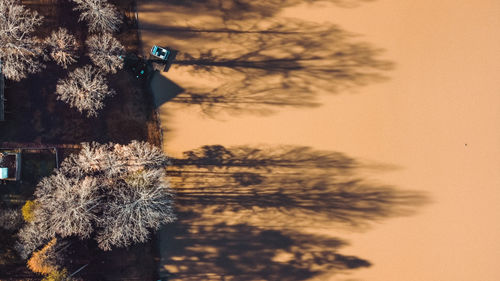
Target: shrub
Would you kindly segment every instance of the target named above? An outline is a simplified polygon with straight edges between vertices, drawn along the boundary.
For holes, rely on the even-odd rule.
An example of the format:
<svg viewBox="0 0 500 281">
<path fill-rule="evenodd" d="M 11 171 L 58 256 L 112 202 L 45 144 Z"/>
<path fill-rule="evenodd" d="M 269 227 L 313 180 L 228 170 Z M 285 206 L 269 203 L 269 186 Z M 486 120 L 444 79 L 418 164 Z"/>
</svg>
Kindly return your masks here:
<svg viewBox="0 0 500 281">
<path fill-rule="evenodd" d="M 34 217 L 34 211 L 37 205 L 35 201 L 29 200 L 24 204 L 24 205 L 22 208 L 22 215 L 24 219 L 26 222 L 30 222 L 33 221 Z"/>
<path fill-rule="evenodd" d="M 28 260 L 27 265 L 30 270 L 37 273 L 45 274 L 49 274 L 54 271 L 58 269 L 57 265 L 55 263 L 55 246 L 57 242 L 57 238 L 53 238 L 50 242 L 45 245 L 42 249 L 33 253 L 32 257 Z"/>
<path fill-rule="evenodd" d="M 49 273 L 46 277 L 41 280 L 43 281 L 69 281 L 71 280 L 66 269 L 62 269 L 64 270 L 56 270 Z"/>
</svg>

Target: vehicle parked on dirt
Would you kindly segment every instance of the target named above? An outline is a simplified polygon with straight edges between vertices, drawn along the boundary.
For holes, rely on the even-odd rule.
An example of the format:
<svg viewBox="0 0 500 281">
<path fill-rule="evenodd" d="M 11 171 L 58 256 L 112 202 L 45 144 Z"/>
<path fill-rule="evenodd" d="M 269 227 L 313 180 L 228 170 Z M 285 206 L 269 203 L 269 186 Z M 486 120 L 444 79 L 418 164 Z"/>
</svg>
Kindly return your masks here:
<svg viewBox="0 0 500 281">
<path fill-rule="evenodd" d="M 172 63 L 174 61 L 178 51 L 172 49 L 168 47 L 160 47 L 156 45 L 154 45 L 151 50 L 150 57 L 148 60 L 151 64 L 152 65 L 154 70 L 156 70 L 166 72 L 169 70 Z"/>
<path fill-rule="evenodd" d="M 154 45 L 151 50 L 151 54 L 154 56 L 166 61 L 168 60 L 171 53 L 172 53 L 171 50 L 167 47 L 168 48 L 163 48 L 156 45 Z"/>
</svg>

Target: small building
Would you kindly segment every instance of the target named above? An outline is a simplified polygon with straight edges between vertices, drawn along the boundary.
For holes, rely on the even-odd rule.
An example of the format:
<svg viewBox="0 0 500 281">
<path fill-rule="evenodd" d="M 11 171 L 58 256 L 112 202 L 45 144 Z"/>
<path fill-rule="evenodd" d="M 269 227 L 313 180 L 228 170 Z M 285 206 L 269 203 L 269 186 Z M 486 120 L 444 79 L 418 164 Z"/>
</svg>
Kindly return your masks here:
<svg viewBox="0 0 500 281">
<path fill-rule="evenodd" d="M 0 180 L 12 181 L 16 181 L 20 180 L 21 176 L 21 150 L 0 150 Z"/>
</svg>

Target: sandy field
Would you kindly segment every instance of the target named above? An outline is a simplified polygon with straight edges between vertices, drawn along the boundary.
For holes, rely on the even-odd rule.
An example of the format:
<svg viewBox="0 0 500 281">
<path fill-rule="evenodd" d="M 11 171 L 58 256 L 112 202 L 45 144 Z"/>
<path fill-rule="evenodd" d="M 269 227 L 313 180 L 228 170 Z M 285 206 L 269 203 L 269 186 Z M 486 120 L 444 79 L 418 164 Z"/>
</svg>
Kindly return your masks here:
<svg viewBox="0 0 500 281">
<path fill-rule="evenodd" d="M 181 227 L 161 231 L 168 239 L 160 240 L 160 271 L 165 277 L 168 271 L 183 280 L 346 280 L 397 281 L 438 280 L 443 281 L 500 280 L 497 262 L 500 258 L 500 207 L 499 176 L 500 160 L 500 87 L 498 81 L 500 70 L 500 2 L 492 0 L 472 1 L 463 0 L 419 1 L 378 0 L 374 1 L 351 1 L 348 8 L 334 0 L 301 5 L 301 1 L 282 1 L 285 5 L 271 5 L 238 7 L 230 1 L 140 1 L 138 8 L 144 54 L 155 44 L 169 46 L 179 51 L 178 60 L 167 73 L 154 77 L 153 81 L 164 137 L 164 151 L 180 159 L 183 153 L 206 145 L 259 147 L 306 146 L 315 151 L 338 152 L 363 164 L 355 176 L 371 184 L 370 188 L 389 185 L 391 194 L 413 190 L 431 201 L 422 205 L 409 201 L 412 212 L 376 216 L 368 210 L 363 218 L 364 228 L 340 223 L 328 213 L 322 224 L 295 223 L 302 214 L 315 216 L 315 210 L 282 214 L 271 206 L 261 206 L 216 209 L 215 203 L 194 202 L 200 216 L 180 222 Z M 189 194 L 210 194 L 210 177 L 201 177 L 200 165 L 190 162 L 190 168 L 202 179 L 197 183 L 186 183 L 182 176 L 173 179 L 174 186 L 180 187 L 180 210 L 189 213 Z M 343 242 L 322 241 L 336 250 L 330 261 L 337 265 L 332 267 L 314 261 L 328 256 L 306 242 L 321 234 Z M 304 178 L 323 167 L 299 168 Z M 235 158 L 249 159 L 249 154 L 223 152 Z M 209 162 L 221 171 L 213 179 L 220 180 L 228 170 Z M 255 175 L 255 167 L 249 167 L 244 173 Z M 304 158 L 294 158 L 298 163 L 307 162 Z M 273 151 L 267 159 L 277 159 Z M 254 263 L 259 258 L 267 263 Z"/>
</svg>

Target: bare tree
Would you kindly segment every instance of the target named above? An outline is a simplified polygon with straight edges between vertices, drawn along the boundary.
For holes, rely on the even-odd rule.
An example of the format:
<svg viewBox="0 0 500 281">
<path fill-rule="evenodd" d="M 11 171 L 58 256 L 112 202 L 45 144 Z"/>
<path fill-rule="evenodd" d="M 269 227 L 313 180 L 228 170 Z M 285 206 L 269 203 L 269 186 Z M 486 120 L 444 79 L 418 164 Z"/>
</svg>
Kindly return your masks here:
<svg viewBox="0 0 500 281">
<path fill-rule="evenodd" d="M 71 236 L 82 238 L 88 238 L 94 234 L 100 248 L 108 251 L 114 246 L 121 247 L 148 240 L 151 231 L 157 230 L 161 225 L 175 220 L 172 204 L 172 193 L 166 179 L 165 167 L 167 159 L 160 149 L 145 142 L 134 141 L 128 145 L 113 144 L 83 143 L 81 152 L 67 157 L 54 175 L 45 178 L 38 184 L 35 194 L 37 206 L 34 212 L 34 220 L 26 225 L 18 234 L 20 242 L 18 248 L 22 256 L 26 257 L 56 235 L 64 237 Z M 33 234 L 40 233 L 37 237 Z"/>
<path fill-rule="evenodd" d="M 67 175 L 76 176 L 82 176 L 86 174 L 96 174 L 98 173 L 110 178 L 142 170 L 145 168 L 156 169 L 163 167 L 167 164 L 167 158 L 159 148 L 148 143 L 133 140 L 129 145 L 110 144 L 82 143 L 82 148 L 79 154 L 69 155 L 61 165 L 61 171 Z"/>
<path fill-rule="evenodd" d="M 47 51 L 49 57 L 55 61 L 59 65 L 66 69 L 68 65 L 76 62 L 77 57 L 76 52 L 78 48 L 78 43 L 75 37 L 68 33 L 67 29 L 60 28 L 56 31 L 53 31 L 49 37 L 45 39 L 45 43 L 47 47 L 46 51 Z"/>
<path fill-rule="evenodd" d="M 123 68 L 123 64 L 124 64 L 122 56 L 124 55 L 125 50 L 122 44 L 115 38 L 109 33 L 104 33 L 102 34 L 98 34 L 92 35 L 87 39 L 86 43 L 88 47 L 89 51 L 89 56 L 93 63 L 107 72 L 116 73 L 119 69 Z"/>
<path fill-rule="evenodd" d="M 124 172 L 126 168 L 126 160 L 124 159 L 114 152 L 114 145 L 110 144 L 104 144 L 100 145 L 93 143 L 83 143 L 82 148 L 79 154 L 74 154 L 67 157 L 61 165 L 61 171 L 69 176 L 76 177 L 80 177 L 89 174 L 95 174 L 100 173 L 110 178 L 115 176 Z"/>
<path fill-rule="evenodd" d="M 125 146 L 119 146 L 115 148 L 127 160 L 129 169 L 133 170 L 137 170 L 143 167 L 152 168 L 165 166 L 168 160 L 160 148 L 157 147 L 144 142 L 140 142 L 133 140 L 129 145 Z"/>
<path fill-rule="evenodd" d="M 116 92 L 108 87 L 106 79 L 100 71 L 89 65 L 79 68 L 78 68 L 69 74 L 67 78 L 59 81 L 56 88 L 57 99 L 68 103 L 71 107 L 75 107 L 80 113 L 86 112 L 87 117 L 97 116 L 99 110 L 104 107 L 103 101 L 105 97 L 114 95 Z"/>
<path fill-rule="evenodd" d="M 79 21 L 86 21 L 89 26 L 89 30 L 92 32 L 114 32 L 118 31 L 120 26 L 122 22 L 121 15 L 116 8 L 116 7 L 104 0 L 72 0 L 78 5 L 73 9 L 81 12 L 79 19 Z"/>
<path fill-rule="evenodd" d="M 35 192 L 36 199 L 39 206 L 35 211 L 35 220 L 39 222 L 43 222 L 49 225 L 62 237 L 73 236 L 88 238 L 94 229 L 92 223 L 95 219 L 95 213 L 91 210 L 100 203 L 100 197 L 98 193 L 99 183 L 97 179 L 92 177 L 76 178 L 68 177 L 57 171 L 54 175 L 43 179 L 39 184 Z"/>
<path fill-rule="evenodd" d="M 26 259 L 34 251 L 38 248 L 46 243 L 56 235 L 52 228 L 48 227 L 48 225 L 42 222 L 29 222 L 21 228 L 17 235 L 18 241 L 15 246 L 15 248 L 19 254 L 21 258 Z"/>
<path fill-rule="evenodd" d="M 42 22 L 42 17 L 35 11 L 31 11 L 27 9 L 16 0 L 2 0 L 0 3 L 0 71 L 4 74 L 6 78 L 18 81 L 27 77 L 28 74 L 40 71 L 44 67 L 38 58 L 43 52 L 42 44 L 38 39 L 33 36 L 33 32 Z"/>
<path fill-rule="evenodd" d="M 99 247 L 105 250 L 111 250 L 112 246 L 123 247 L 136 243 L 145 242 L 148 238 L 150 233 L 149 229 L 156 230 L 162 225 L 175 221 L 168 184 L 164 179 L 165 175 L 163 170 L 155 169 L 157 170 L 146 170 L 138 172 L 128 176 L 124 181 L 117 181 L 111 193 L 110 191 L 111 199 L 103 206 L 104 210 L 99 223 L 102 228 L 98 233 L 96 240 L 98 241 Z"/>
</svg>

